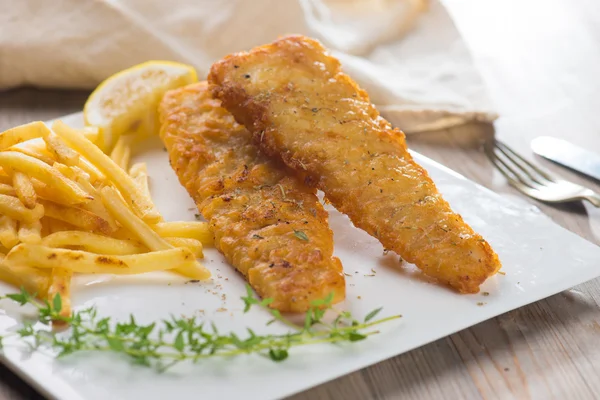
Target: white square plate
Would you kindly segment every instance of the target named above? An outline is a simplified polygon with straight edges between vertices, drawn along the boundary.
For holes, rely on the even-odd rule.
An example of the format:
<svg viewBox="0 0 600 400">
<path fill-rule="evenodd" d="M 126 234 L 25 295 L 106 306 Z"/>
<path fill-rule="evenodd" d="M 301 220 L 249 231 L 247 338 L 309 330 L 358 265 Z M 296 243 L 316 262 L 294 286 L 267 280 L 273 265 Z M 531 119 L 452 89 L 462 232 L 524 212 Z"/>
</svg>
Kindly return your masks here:
<svg viewBox="0 0 600 400">
<path fill-rule="evenodd" d="M 341 306 L 360 318 L 374 308 L 384 306 L 380 316 L 403 314 L 402 319 L 381 326 L 382 332 L 364 341 L 342 346 L 327 345 L 293 349 L 288 360 L 279 364 L 258 356 L 243 356 L 232 359 L 210 359 L 197 365 L 182 365 L 163 374 L 130 363 L 113 355 L 89 353 L 58 360 L 39 351 L 29 354 L 17 346 L 8 346 L 4 352 L 3 361 L 45 394 L 59 399 L 108 399 L 223 398 L 266 399 L 281 398 L 410 350 L 508 311 L 538 300 L 599 276 L 600 248 L 559 227 L 534 208 L 516 205 L 423 156 L 415 154 L 416 159 L 427 169 L 448 201 L 474 229 L 482 234 L 499 254 L 506 275 L 497 275 L 484 284 L 482 291 L 490 295 L 462 295 L 428 282 L 410 266 L 400 266 L 396 254 L 383 255 L 382 246 L 367 234 L 353 227 L 347 218 L 329 207 L 331 225 L 335 234 L 335 251 L 347 272 L 347 300 Z M 278 331 L 281 327 L 264 325 L 271 318 L 259 309 L 243 315 L 241 297 L 244 292 L 244 281 L 215 249 L 206 249 L 204 262 L 213 273 L 212 282 L 190 284 L 171 274 L 155 274 L 126 278 L 103 276 L 76 280 L 73 291 L 74 306 L 97 305 L 100 314 L 123 320 L 132 312 L 140 322 L 151 322 L 171 315 L 193 315 L 213 321 L 224 331 L 242 331 L 248 326 L 259 332 Z M 167 220 L 194 220 L 194 204 L 179 183 L 168 163 L 167 154 L 158 141 L 135 157 L 148 162 L 153 196 L 158 207 Z M 0 312 L 0 334 L 12 330 L 19 323 L 16 308 L 8 303 L 3 303 Z M 62 119 L 73 126 L 81 125 L 81 114 L 76 114 Z M 0 283 L 0 293 L 12 292 L 13 288 Z"/>
</svg>

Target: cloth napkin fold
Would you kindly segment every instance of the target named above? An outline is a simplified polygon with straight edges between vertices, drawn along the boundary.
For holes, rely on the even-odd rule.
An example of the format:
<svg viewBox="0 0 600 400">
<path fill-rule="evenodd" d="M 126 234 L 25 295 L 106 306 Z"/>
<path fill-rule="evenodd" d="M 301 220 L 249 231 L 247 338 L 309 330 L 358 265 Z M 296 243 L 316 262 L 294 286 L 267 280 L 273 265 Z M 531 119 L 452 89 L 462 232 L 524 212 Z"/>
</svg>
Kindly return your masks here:
<svg viewBox="0 0 600 400">
<path fill-rule="evenodd" d="M 320 39 L 342 63 L 344 69 L 366 90 L 382 114 L 396 126 L 409 133 L 446 128 L 475 120 L 491 122 L 496 118 L 489 101 L 484 84 L 474 65 L 465 43 L 443 5 L 435 0 L 183 0 L 169 2 L 162 0 L 0 0 L 4 5 L 0 14 L 0 90 L 22 85 L 67 88 L 92 88 L 111 74 L 135 64 L 153 59 L 173 60 L 195 65 L 201 78 L 206 76 L 211 64 L 226 54 L 269 42 L 284 34 L 299 33 Z"/>
</svg>

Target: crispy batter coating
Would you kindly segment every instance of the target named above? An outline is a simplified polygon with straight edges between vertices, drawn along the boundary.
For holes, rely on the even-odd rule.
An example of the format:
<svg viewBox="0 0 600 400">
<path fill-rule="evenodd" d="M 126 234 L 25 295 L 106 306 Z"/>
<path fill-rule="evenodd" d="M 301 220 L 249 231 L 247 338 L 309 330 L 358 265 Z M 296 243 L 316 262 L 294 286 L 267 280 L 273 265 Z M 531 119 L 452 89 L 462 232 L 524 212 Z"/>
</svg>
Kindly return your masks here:
<svg viewBox="0 0 600 400">
<path fill-rule="evenodd" d="M 308 308 L 312 300 L 324 298 L 333 291 L 335 303 L 345 298 L 345 281 L 340 260 L 333 256 L 333 234 L 328 224 L 328 215 L 319 202 L 314 189 L 310 188 L 292 174 L 285 166 L 262 155 L 251 140 L 251 135 L 221 106 L 219 101 L 211 98 L 206 81 L 168 92 L 160 105 L 161 137 L 169 153 L 171 163 L 181 182 L 196 202 L 201 213 L 210 224 L 214 233 L 216 246 L 248 281 L 261 297 L 275 299 L 270 306 L 281 311 L 300 312 Z"/>
<path fill-rule="evenodd" d="M 338 60 L 330 56 L 319 42 L 302 36 L 289 36 L 247 52 L 231 55 L 213 65 L 209 77 L 212 92 L 235 117 L 251 131 L 255 140 L 267 154 L 282 160 L 290 167 L 306 174 L 309 182 L 323 191 L 334 206 L 350 217 L 354 224 L 380 240 L 384 247 L 398 253 L 406 260 L 417 265 L 424 273 L 465 293 L 477 293 L 481 282 L 498 271 L 501 265 L 497 256 L 486 241 L 469 227 L 441 196 L 425 170 L 413 160 L 407 150 L 404 134 L 380 116 L 365 92 L 348 76 L 342 72 Z"/>
</svg>

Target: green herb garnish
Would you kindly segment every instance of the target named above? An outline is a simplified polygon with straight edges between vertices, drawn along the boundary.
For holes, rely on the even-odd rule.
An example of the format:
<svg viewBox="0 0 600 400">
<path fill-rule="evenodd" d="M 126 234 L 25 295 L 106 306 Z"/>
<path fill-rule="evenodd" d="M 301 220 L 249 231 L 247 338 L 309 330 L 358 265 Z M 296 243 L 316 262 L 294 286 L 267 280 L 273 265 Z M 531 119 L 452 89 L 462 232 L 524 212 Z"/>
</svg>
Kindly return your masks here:
<svg viewBox="0 0 600 400">
<path fill-rule="evenodd" d="M 278 362 L 288 358 L 290 348 L 313 344 L 351 342 L 362 340 L 379 332 L 370 328 L 381 323 L 399 318 L 399 315 L 371 321 L 381 309 L 372 310 L 361 323 L 346 311 L 337 311 L 332 308 L 333 292 L 325 299 L 313 301 L 306 312 L 302 326 L 297 326 L 278 311 L 267 307 L 274 299 L 258 299 L 247 285 L 247 295 L 242 298 L 247 313 L 254 305 L 260 307 L 271 314 L 273 318 L 268 324 L 279 322 L 293 329 L 287 334 L 258 334 L 248 328 L 244 338 L 234 333 L 220 333 L 214 324 L 208 324 L 195 318 L 175 317 L 146 325 L 137 323 L 133 315 L 125 323 L 99 317 L 95 306 L 71 313 L 70 317 L 61 316 L 62 300 L 58 293 L 52 301 L 40 301 L 23 289 L 20 293 L 0 296 L 0 300 L 10 299 L 23 306 L 32 305 L 38 310 L 37 321 L 25 321 L 20 329 L 0 338 L 0 347 L 8 336 L 16 336 L 33 346 L 48 346 L 57 351 L 57 356 L 62 357 L 82 351 L 105 351 L 126 355 L 136 364 L 155 368 L 159 371 L 163 371 L 176 364 L 185 361 L 198 362 L 203 359 L 217 356 L 228 357 L 254 353 L 262 355 Z M 64 332 L 51 330 L 52 323 L 68 324 L 71 328 Z M 329 322 L 325 320 L 325 313 L 335 313 L 335 318 Z"/>
<path fill-rule="evenodd" d="M 294 234 L 297 238 L 301 240 L 306 241 L 308 242 L 309 240 L 308 236 L 302 231 L 296 230 L 294 230 Z"/>
</svg>

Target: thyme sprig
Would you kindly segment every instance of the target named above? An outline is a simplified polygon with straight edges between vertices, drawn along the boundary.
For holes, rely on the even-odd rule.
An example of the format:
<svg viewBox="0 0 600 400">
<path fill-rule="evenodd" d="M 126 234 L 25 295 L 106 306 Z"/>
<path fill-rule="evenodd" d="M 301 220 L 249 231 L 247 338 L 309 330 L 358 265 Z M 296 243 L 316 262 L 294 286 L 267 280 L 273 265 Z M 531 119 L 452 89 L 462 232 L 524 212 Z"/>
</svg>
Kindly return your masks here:
<svg viewBox="0 0 600 400">
<path fill-rule="evenodd" d="M 75 353 L 87 351 L 102 351 L 118 353 L 127 356 L 136 364 L 155 368 L 160 372 L 183 361 L 199 362 L 204 359 L 217 356 L 228 357 L 255 353 L 277 362 L 288 359 L 290 349 L 294 347 L 325 343 L 357 342 L 380 331 L 369 329 L 379 324 L 401 317 L 395 316 L 374 320 L 381 308 L 370 311 L 362 321 L 357 320 L 347 311 L 337 311 L 332 308 L 333 293 L 324 299 L 313 301 L 306 312 L 301 326 L 295 324 L 277 310 L 268 308 L 274 299 L 258 299 L 248 285 L 246 295 L 242 299 L 245 305 L 244 313 L 256 305 L 270 313 L 273 319 L 267 323 L 279 322 L 292 329 L 286 334 L 258 334 L 248 327 L 247 334 L 242 337 L 235 333 L 220 333 L 215 323 L 206 323 L 195 318 L 175 317 L 146 325 L 138 323 L 132 314 L 127 322 L 116 322 L 108 317 L 100 317 L 95 306 L 73 312 L 70 317 L 61 316 L 62 300 L 58 293 L 51 302 L 37 300 L 35 296 L 22 289 L 20 293 L 0 296 L 0 300 L 11 299 L 22 306 L 31 305 L 37 309 L 37 321 L 25 321 L 20 329 L 8 335 L 0 336 L 0 348 L 9 335 L 16 336 L 34 347 L 45 345 L 55 349 L 59 358 Z M 71 327 L 64 333 L 53 328 L 53 324 L 67 324 Z M 335 313 L 335 318 L 326 320 L 325 315 L 328 311 Z"/>
</svg>

